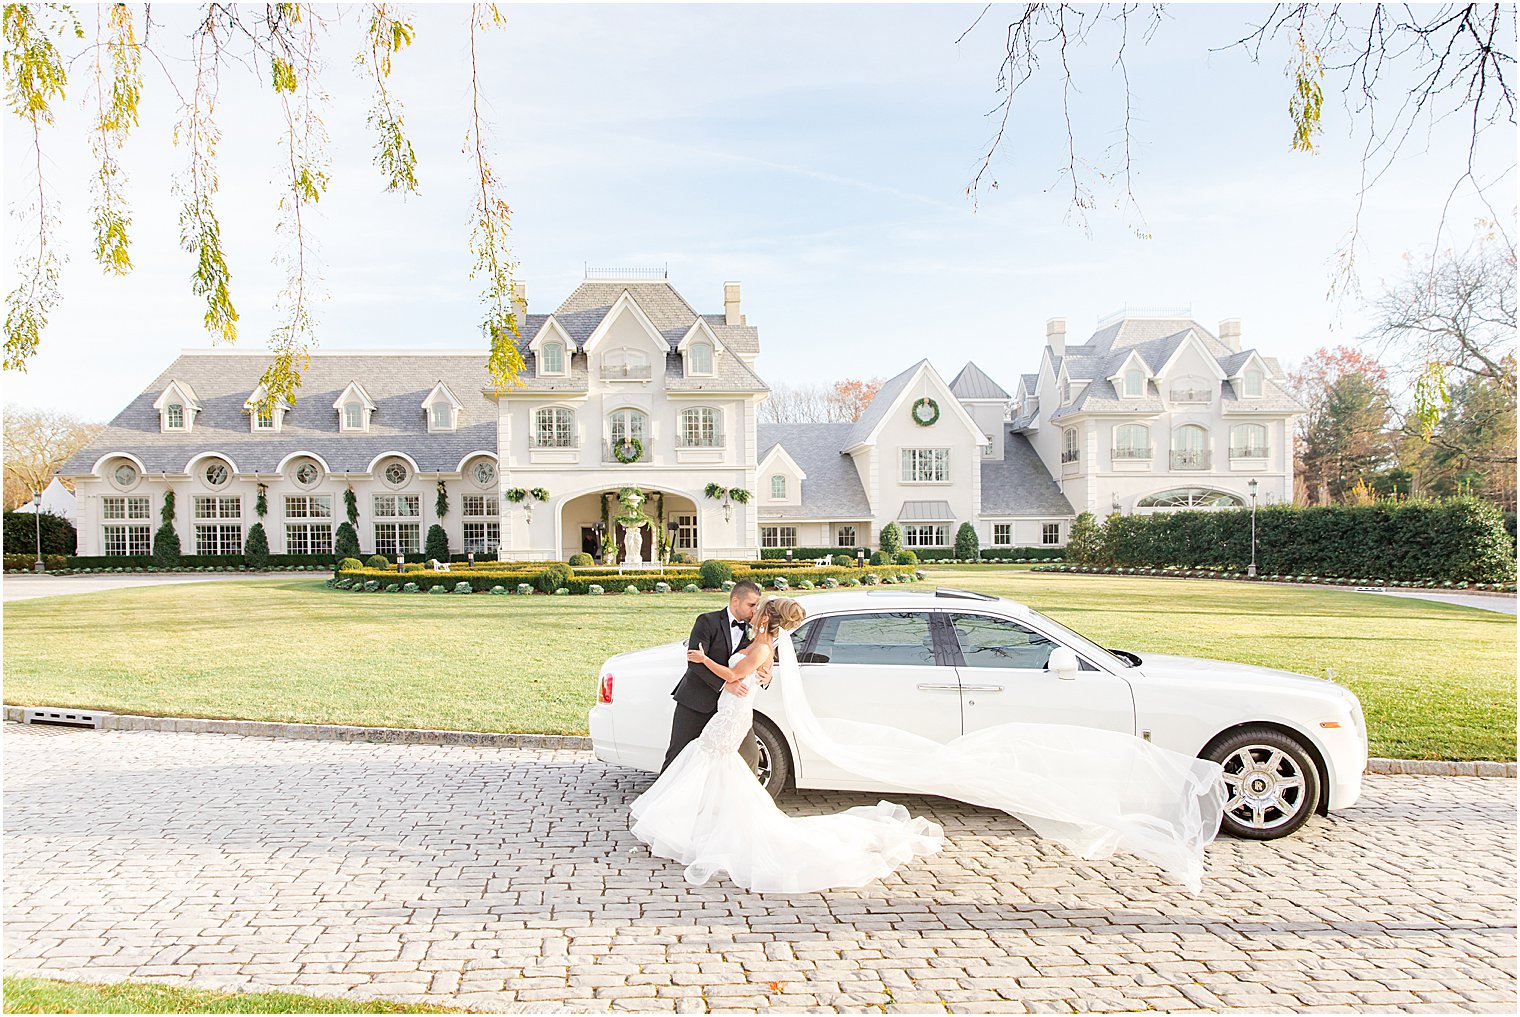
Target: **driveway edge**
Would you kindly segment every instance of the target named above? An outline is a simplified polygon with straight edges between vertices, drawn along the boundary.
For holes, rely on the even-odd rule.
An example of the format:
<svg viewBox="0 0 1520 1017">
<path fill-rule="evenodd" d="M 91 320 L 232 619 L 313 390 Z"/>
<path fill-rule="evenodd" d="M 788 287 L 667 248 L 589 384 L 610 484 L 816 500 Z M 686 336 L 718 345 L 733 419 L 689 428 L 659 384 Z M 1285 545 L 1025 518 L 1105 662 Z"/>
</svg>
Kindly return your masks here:
<svg viewBox="0 0 1520 1017">
<path fill-rule="evenodd" d="M 588 736 L 506 733 L 297 723 L 131 715 L 69 708 L 27 707 L 6 704 L 4 708 L 6 722 L 24 723 L 25 712 L 32 709 L 55 710 L 94 718 L 98 729 L 108 730 L 210 733 L 293 739 L 413 744 L 446 744 L 506 748 L 527 747 L 591 751 L 592 743 Z M 1367 773 L 1386 774 L 1517 778 L 1516 762 L 1411 760 L 1374 757 L 1369 759 Z"/>
</svg>

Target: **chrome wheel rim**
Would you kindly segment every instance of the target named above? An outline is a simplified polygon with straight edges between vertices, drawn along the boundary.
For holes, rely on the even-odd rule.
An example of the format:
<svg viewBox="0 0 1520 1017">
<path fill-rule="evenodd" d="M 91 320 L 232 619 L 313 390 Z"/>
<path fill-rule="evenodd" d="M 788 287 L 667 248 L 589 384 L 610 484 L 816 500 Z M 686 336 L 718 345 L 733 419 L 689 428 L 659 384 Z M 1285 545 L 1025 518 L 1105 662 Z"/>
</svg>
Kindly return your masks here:
<svg viewBox="0 0 1520 1017">
<path fill-rule="evenodd" d="M 1277 747 L 1266 745 L 1250 745 L 1236 750 L 1223 761 L 1224 779 L 1229 795 L 1223 811 L 1245 827 L 1264 831 L 1276 829 L 1293 821 L 1305 806 L 1306 781 L 1297 759 Z"/>
<path fill-rule="evenodd" d="M 757 737 L 756 742 L 758 746 L 758 758 L 757 775 L 762 787 L 768 788 L 772 774 L 771 761 L 765 742 Z"/>
</svg>

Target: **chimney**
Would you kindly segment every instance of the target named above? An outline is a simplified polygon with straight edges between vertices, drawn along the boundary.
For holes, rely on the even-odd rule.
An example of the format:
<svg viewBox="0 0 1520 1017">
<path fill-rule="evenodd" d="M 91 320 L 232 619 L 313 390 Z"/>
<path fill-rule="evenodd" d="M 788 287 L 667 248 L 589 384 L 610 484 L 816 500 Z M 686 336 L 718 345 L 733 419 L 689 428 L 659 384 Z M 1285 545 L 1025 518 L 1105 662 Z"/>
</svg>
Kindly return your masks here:
<svg viewBox="0 0 1520 1017">
<path fill-rule="evenodd" d="M 1240 319 L 1226 319 L 1219 322 L 1218 337 L 1221 342 L 1233 352 L 1240 352 L 1242 329 Z"/>
<path fill-rule="evenodd" d="M 1064 356 L 1065 348 L 1065 338 L 1066 326 L 1064 318 L 1053 318 L 1048 320 L 1046 326 L 1047 344 L 1055 356 Z"/>
<path fill-rule="evenodd" d="M 745 324 L 744 316 L 740 312 L 740 283 L 736 281 L 729 281 L 724 284 L 725 325 L 736 326 Z"/>
<path fill-rule="evenodd" d="M 510 286 L 511 300 L 519 331 L 526 327 L 527 305 L 525 283 L 518 281 L 511 281 Z"/>
</svg>

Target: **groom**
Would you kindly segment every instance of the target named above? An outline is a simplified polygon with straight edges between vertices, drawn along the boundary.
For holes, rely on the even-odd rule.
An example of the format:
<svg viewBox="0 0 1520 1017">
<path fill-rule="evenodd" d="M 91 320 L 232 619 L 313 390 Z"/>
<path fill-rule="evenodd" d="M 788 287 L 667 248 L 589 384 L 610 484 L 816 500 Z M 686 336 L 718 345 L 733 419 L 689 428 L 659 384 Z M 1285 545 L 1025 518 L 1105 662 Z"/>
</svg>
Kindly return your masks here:
<svg viewBox="0 0 1520 1017">
<path fill-rule="evenodd" d="M 755 583 L 745 580 L 735 584 L 726 609 L 698 615 L 687 643 L 688 648 L 703 647 L 711 660 L 726 665 L 733 653 L 748 646 L 752 641 L 747 629 L 761 598 L 761 591 Z M 661 771 L 668 767 L 685 746 L 698 737 L 716 712 L 719 695 L 725 687 L 725 681 L 703 664 L 692 662 L 671 695 L 676 701 L 670 743 Z M 759 752 L 753 730 L 740 747 L 740 755 L 758 777 Z M 732 690 L 738 695 L 748 695 L 750 690 L 735 682 Z"/>
</svg>

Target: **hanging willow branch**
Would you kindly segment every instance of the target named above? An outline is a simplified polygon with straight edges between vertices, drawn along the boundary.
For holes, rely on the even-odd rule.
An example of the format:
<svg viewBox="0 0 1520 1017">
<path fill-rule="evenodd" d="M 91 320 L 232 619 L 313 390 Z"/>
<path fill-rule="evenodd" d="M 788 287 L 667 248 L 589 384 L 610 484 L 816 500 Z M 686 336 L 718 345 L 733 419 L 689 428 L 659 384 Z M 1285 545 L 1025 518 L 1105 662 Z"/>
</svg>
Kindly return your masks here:
<svg viewBox="0 0 1520 1017">
<path fill-rule="evenodd" d="M 29 124 L 36 189 L 28 216 L 35 216 L 37 227 L 35 245 L 18 259 L 19 284 L 6 298 L 4 369 L 24 371 L 27 361 L 35 352 L 50 314 L 60 298 L 58 283 L 61 260 L 55 249 L 53 234 L 58 225 L 57 216 L 48 200 L 44 183 L 41 136 L 43 126 L 53 124 L 52 101 L 64 99 L 67 76 L 58 50 L 39 23 L 31 5 L 5 4 L 3 16 L 5 47 L 3 59 L 8 103 L 13 113 Z M 73 25 L 76 36 L 83 38 L 83 29 L 76 20 Z"/>
<path fill-rule="evenodd" d="M 368 69 L 374 78 L 376 93 L 367 122 L 377 133 L 375 162 L 387 180 L 387 191 L 414 194 L 418 192 L 415 151 L 404 133 L 401 103 L 391 96 L 387 82 L 392 66 L 392 56 L 412 42 L 415 30 L 410 21 L 398 16 L 394 5 L 374 3 L 371 7 L 367 31 L 368 50 L 358 55 L 357 62 Z"/>
<path fill-rule="evenodd" d="M 486 307 L 481 329 L 489 338 L 488 373 L 498 394 L 514 382 L 524 365 L 516 340 L 520 327 L 511 298 L 513 264 L 509 256 L 508 239 L 511 209 L 501 195 L 498 183 L 490 166 L 481 113 L 481 98 L 476 38 L 478 30 L 487 30 L 503 23 L 504 19 L 496 4 L 472 5 L 469 31 L 471 76 L 472 126 L 466 137 L 463 149 L 475 162 L 478 190 L 475 214 L 470 240 L 470 250 L 475 259 L 471 278 L 486 277 L 482 294 Z"/>
<path fill-rule="evenodd" d="M 205 301 L 204 326 L 218 340 L 233 342 L 237 337 L 238 313 L 230 297 L 231 276 L 222 247 L 220 222 L 213 203 L 220 184 L 216 168 L 216 150 L 221 136 L 213 118 L 218 81 L 220 46 L 217 19 L 208 14 L 194 37 L 195 84 L 174 131 L 174 143 L 188 145 L 189 157 L 185 171 L 176 179 L 173 190 L 182 203 L 179 218 L 181 247 L 196 260 L 191 277 L 191 290 Z"/>
<path fill-rule="evenodd" d="M 95 183 L 94 235 L 96 260 L 110 273 L 124 275 L 131 271 L 128 231 L 131 219 L 122 190 L 126 177 L 114 153 L 122 148 L 131 129 L 139 124 L 139 107 L 143 83 L 140 71 L 141 50 L 134 33 L 133 14 L 126 4 L 113 4 L 108 7 L 97 7 L 97 35 L 105 41 L 95 47 L 94 80 L 96 103 L 96 125 L 91 137 L 92 151 L 99 163 Z M 105 63 L 112 65 L 109 87 L 105 78 Z"/>
</svg>

